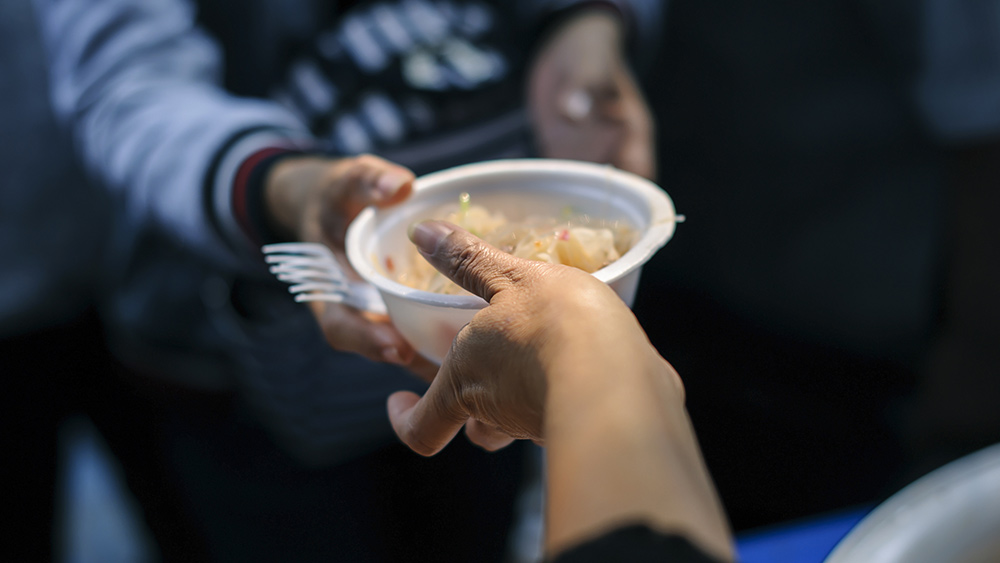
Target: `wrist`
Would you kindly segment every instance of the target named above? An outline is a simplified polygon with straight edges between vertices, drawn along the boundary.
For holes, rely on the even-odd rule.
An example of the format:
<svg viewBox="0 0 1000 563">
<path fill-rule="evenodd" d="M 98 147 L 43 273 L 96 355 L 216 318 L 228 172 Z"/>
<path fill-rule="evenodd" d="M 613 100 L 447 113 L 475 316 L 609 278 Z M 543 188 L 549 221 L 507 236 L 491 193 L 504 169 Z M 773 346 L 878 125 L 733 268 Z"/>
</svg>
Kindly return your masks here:
<svg viewBox="0 0 1000 563">
<path fill-rule="evenodd" d="M 311 149 L 311 140 L 296 140 L 291 132 L 266 128 L 254 128 L 239 133 L 222 144 L 214 155 L 205 184 L 204 202 L 208 209 L 208 220 L 232 251 L 248 258 L 259 258 L 258 252 L 262 244 L 268 241 L 266 231 L 262 230 L 258 211 L 263 207 L 261 194 L 263 190 L 252 188 L 262 163 L 272 160 L 276 155 L 301 153 Z"/>
<path fill-rule="evenodd" d="M 566 388 L 567 392 L 592 392 L 595 398 L 619 386 L 622 381 L 629 380 L 633 385 L 643 386 L 669 382 L 683 404 L 683 388 L 677 374 L 652 345 L 634 315 L 607 286 L 599 283 L 573 286 L 575 290 L 571 300 L 576 306 L 569 308 L 548 311 L 547 347 L 540 354 L 548 388 L 555 390 Z"/>
<path fill-rule="evenodd" d="M 546 549 L 551 555 L 624 523 L 642 522 L 655 529 L 686 535 L 707 552 L 729 561 L 732 557 L 728 526 L 702 457 L 683 400 L 683 392 L 674 369 L 661 358 L 633 369 L 622 368 L 571 386 L 569 378 L 562 380 L 564 387 L 549 388 L 543 432 L 548 453 L 549 487 Z"/>
<path fill-rule="evenodd" d="M 303 153 L 290 149 L 273 147 L 262 149 L 249 156 L 239 167 L 233 182 L 232 203 L 234 216 L 246 236 L 257 246 L 290 240 L 285 233 L 275 229 L 268 221 L 268 205 L 265 199 L 266 180 L 272 168 L 282 160 L 299 156 Z"/>
<path fill-rule="evenodd" d="M 622 369 L 604 374 L 601 382 L 576 382 L 577 389 L 549 389 L 543 430 L 550 470 L 548 551 L 559 551 L 620 522 L 645 522 L 656 528 L 664 528 L 662 512 L 682 499 L 689 501 L 680 504 L 696 507 L 701 503 L 690 498 L 690 491 L 701 491 L 696 463 L 697 449 L 680 395 L 671 388 L 672 369 L 664 362 L 641 372 Z M 552 518 L 552 514 L 573 515 L 571 520 Z"/>
<path fill-rule="evenodd" d="M 685 397 L 682 383 L 673 368 L 650 346 L 648 350 L 622 350 L 622 354 L 613 354 L 614 361 L 604 363 L 603 359 L 579 355 L 574 364 L 567 363 L 552 372 L 547 379 L 546 408 L 546 440 L 550 431 L 576 427 L 589 421 L 604 424 L 612 421 L 616 424 L 648 424 L 652 418 L 662 418 L 663 413 L 683 410 Z"/>
<path fill-rule="evenodd" d="M 310 187 L 319 183 L 329 167 L 329 160 L 321 157 L 300 154 L 280 159 L 273 163 L 262 178 L 261 198 L 263 211 L 262 218 L 266 229 L 282 240 L 303 240 L 301 229 L 308 204 L 308 198 Z"/>
</svg>

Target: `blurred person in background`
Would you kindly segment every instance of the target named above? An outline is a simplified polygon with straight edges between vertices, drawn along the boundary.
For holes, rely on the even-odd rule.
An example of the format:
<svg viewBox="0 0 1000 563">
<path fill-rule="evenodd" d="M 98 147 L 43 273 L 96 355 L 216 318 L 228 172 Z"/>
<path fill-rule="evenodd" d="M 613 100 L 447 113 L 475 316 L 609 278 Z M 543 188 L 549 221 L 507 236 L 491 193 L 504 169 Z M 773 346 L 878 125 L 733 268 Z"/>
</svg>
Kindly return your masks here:
<svg viewBox="0 0 1000 563">
<path fill-rule="evenodd" d="M 898 2 L 832 0 L 740 4 L 715 0 L 672 0 L 660 56 L 649 92 L 660 127 L 660 180 L 689 219 L 680 235 L 646 266 L 634 309 L 656 345 L 685 376 L 690 411 L 709 465 L 736 530 L 880 499 L 917 474 L 1000 439 L 998 360 L 1000 332 L 1000 234 L 989 216 L 997 206 L 1000 127 L 1000 10 L 995 3 L 935 0 Z"/>
<path fill-rule="evenodd" d="M 134 494 L 147 508 L 148 523 L 160 531 L 164 542 L 181 550 L 190 536 L 170 480 L 161 470 L 163 460 L 150 445 L 156 443 L 148 403 L 128 382 L 132 376 L 110 356 L 96 308 L 102 297 L 112 203 L 106 192 L 85 180 L 74 157 L 68 136 L 58 129 L 48 99 L 45 60 L 29 0 L 13 0 L 0 3 L 0 263 L 0 375 L 5 383 L 0 398 L 4 459 L 0 519 L 4 524 L 4 538 L 0 545 L 0 561 L 53 561 L 67 556 L 60 541 L 66 531 L 54 528 L 59 508 L 60 442 L 68 420 L 84 414 L 101 432 L 109 446 L 123 462 L 123 474 Z"/>
<path fill-rule="evenodd" d="M 113 194 L 117 208 L 105 274 L 113 293 L 101 308 L 116 357 L 138 373 L 156 404 L 151 455 L 161 455 L 206 549 L 176 556 L 188 560 L 498 560 L 504 551 L 522 465 L 519 447 L 490 456 L 462 439 L 431 460 L 418 458 L 394 441 L 382 406 L 389 391 L 426 387 L 408 371 L 433 372 L 387 322 L 335 304 L 311 311 L 295 303 L 267 271 L 258 249 L 262 243 L 286 240 L 322 241 L 337 249 L 349 219 L 367 204 L 393 205 L 406 197 L 414 174 L 489 158 L 536 155 L 604 161 L 647 176 L 654 174 L 652 123 L 627 58 L 651 50 L 659 5 L 655 2 L 465 2 L 410 0 L 391 2 L 116 0 L 35 0 L 48 53 L 52 96 L 58 116 L 69 125 L 86 169 Z M 469 426 L 471 441 L 492 448 L 490 431 Z"/>
</svg>

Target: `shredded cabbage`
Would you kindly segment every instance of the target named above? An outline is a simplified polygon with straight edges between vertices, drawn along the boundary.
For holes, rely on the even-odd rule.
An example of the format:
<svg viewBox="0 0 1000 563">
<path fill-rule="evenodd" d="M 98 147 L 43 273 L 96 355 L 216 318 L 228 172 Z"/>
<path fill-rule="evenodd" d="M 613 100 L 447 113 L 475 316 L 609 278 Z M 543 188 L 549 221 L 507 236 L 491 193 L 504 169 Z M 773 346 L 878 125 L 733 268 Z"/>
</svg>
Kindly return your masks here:
<svg viewBox="0 0 1000 563">
<path fill-rule="evenodd" d="M 492 213 L 482 205 L 470 205 L 468 194 L 462 194 L 458 208 L 442 209 L 442 219 L 460 226 L 501 250 L 525 259 L 572 266 L 590 273 L 597 271 L 618 259 L 634 244 L 635 230 L 621 223 L 596 220 L 586 215 L 573 213 L 572 209 L 566 208 L 560 218 L 531 216 L 522 221 L 510 222 L 500 212 Z M 410 265 L 397 275 L 397 282 L 421 290 L 447 294 L 467 294 L 467 292 L 438 272 L 414 249 Z"/>
</svg>

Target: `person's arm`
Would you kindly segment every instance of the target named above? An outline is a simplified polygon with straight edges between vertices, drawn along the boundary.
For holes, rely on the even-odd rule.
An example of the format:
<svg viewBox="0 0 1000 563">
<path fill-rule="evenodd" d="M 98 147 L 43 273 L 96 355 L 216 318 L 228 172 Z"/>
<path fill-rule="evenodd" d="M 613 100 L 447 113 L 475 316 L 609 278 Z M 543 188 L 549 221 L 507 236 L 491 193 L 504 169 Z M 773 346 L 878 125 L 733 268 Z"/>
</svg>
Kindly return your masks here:
<svg viewBox="0 0 1000 563">
<path fill-rule="evenodd" d="M 627 47 L 631 45 L 632 51 L 649 52 L 646 48 L 655 43 L 661 21 L 658 5 L 646 1 L 541 2 L 542 8 L 560 8 L 544 30 L 529 66 L 527 98 L 538 148 L 542 156 L 610 163 L 620 168 L 651 178 L 656 174 L 654 125 L 651 113 L 632 70 Z"/>
<path fill-rule="evenodd" d="M 442 222 L 420 223 L 411 234 L 422 255 L 450 278 L 491 303 L 460 332 L 430 388 L 422 398 L 407 392 L 394 393 L 388 401 L 389 418 L 400 439 L 421 455 L 432 455 L 444 447 L 469 419 L 514 437 L 544 442 L 548 450 L 547 552 L 552 555 L 625 524 L 643 523 L 658 531 L 683 534 L 708 553 L 728 560 L 732 554 L 727 523 L 702 458 L 684 406 L 683 386 L 675 371 L 653 348 L 630 310 L 609 287 L 580 270 L 519 259 L 495 249 L 461 229 Z"/>
<path fill-rule="evenodd" d="M 185 250 L 221 268 L 270 279 L 259 251 L 260 243 L 287 240 L 322 242 L 339 252 L 348 222 L 367 205 L 393 205 L 407 196 L 414 175 L 404 168 L 370 156 L 335 158 L 297 154 L 314 143 L 306 127 L 292 114 L 271 101 L 236 97 L 222 88 L 221 49 L 195 22 L 195 6 L 187 0 L 34 0 L 50 58 L 51 85 L 56 112 L 71 127 L 84 160 L 91 172 L 123 197 L 129 224 L 137 228 L 153 228 L 179 240 Z M 316 314 L 329 343 L 337 349 L 361 353 L 370 359 L 408 365 L 417 355 L 385 318 L 375 318 L 343 305 L 317 306 Z"/>
<path fill-rule="evenodd" d="M 590 325 L 595 334 L 590 338 L 567 334 L 566 339 L 592 340 L 601 358 L 588 357 L 569 347 L 548 377 L 548 394 L 545 410 L 544 437 L 548 453 L 546 550 L 553 555 L 623 523 L 642 522 L 659 531 L 679 533 L 714 555 L 728 558 L 727 524 L 701 455 L 686 411 L 676 373 L 664 360 L 644 352 L 648 343 L 640 332 L 605 334 L 600 325 Z M 644 362 L 635 362 L 635 357 L 651 356 Z M 611 340 L 601 346 L 599 340 Z"/>
<path fill-rule="evenodd" d="M 101 182 L 123 195 L 132 223 L 160 225 L 164 231 L 181 239 L 187 248 L 218 263 L 239 267 L 257 263 L 252 243 L 243 233 L 233 209 L 232 192 L 238 169 L 248 158 L 266 148 L 292 150 L 310 145 L 309 133 L 296 117 L 273 102 L 232 96 L 221 87 L 221 52 L 214 40 L 195 25 L 195 6 L 187 0 L 34 0 L 49 58 L 54 107 L 59 117 L 70 126 L 86 166 Z"/>
</svg>

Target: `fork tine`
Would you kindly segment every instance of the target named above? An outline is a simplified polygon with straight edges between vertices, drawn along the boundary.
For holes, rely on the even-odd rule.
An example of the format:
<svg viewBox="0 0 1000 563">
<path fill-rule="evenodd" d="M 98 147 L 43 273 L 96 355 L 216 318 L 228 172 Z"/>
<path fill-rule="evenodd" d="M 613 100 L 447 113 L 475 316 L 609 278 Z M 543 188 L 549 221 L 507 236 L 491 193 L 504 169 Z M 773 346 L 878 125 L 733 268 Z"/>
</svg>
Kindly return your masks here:
<svg viewBox="0 0 1000 563">
<path fill-rule="evenodd" d="M 303 276 L 316 275 L 326 277 L 333 279 L 344 279 L 343 273 L 330 265 L 322 267 L 305 267 L 275 266 L 270 269 L 271 273 L 276 275 L 296 276 L 300 277 Z"/>
<path fill-rule="evenodd" d="M 262 247 L 265 262 L 270 265 L 269 270 L 280 281 L 290 284 L 288 291 L 293 294 L 296 302 L 321 301 L 344 303 L 353 307 L 381 314 L 386 314 L 385 304 L 374 288 L 365 284 L 353 284 L 347 280 L 339 263 L 330 249 L 324 245 L 313 243 L 280 243 Z"/>
<path fill-rule="evenodd" d="M 298 243 L 281 243 L 266 245 L 262 247 L 263 254 L 276 254 L 280 253 L 287 254 L 322 255 L 328 254 L 332 256 L 332 252 L 324 245 L 317 243 Z"/>
<path fill-rule="evenodd" d="M 335 303 L 345 303 L 345 299 L 341 294 L 321 293 L 299 293 L 294 295 L 294 300 L 299 303 L 306 302 L 321 301 Z"/>
<path fill-rule="evenodd" d="M 312 263 L 327 262 L 335 259 L 332 254 L 328 255 L 319 254 L 313 255 L 291 254 L 269 254 L 264 256 L 267 263 L 280 263 L 284 262 L 293 263 Z"/>
<path fill-rule="evenodd" d="M 279 280 L 290 284 L 313 283 L 323 283 L 339 287 L 346 287 L 346 284 L 344 280 L 337 278 L 332 278 L 325 276 L 315 274 L 306 276 L 281 274 L 277 276 Z"/>
<path fill-rule="evenodd" d="M 308 282 L 306 283 L 299 283 L 288 288 L 289 293 L 298 293 L 310 291 L 319 291 L 342 294 L 346 293 L 347 287 L 342 285 L 320 282 Z"/>
</svg>

